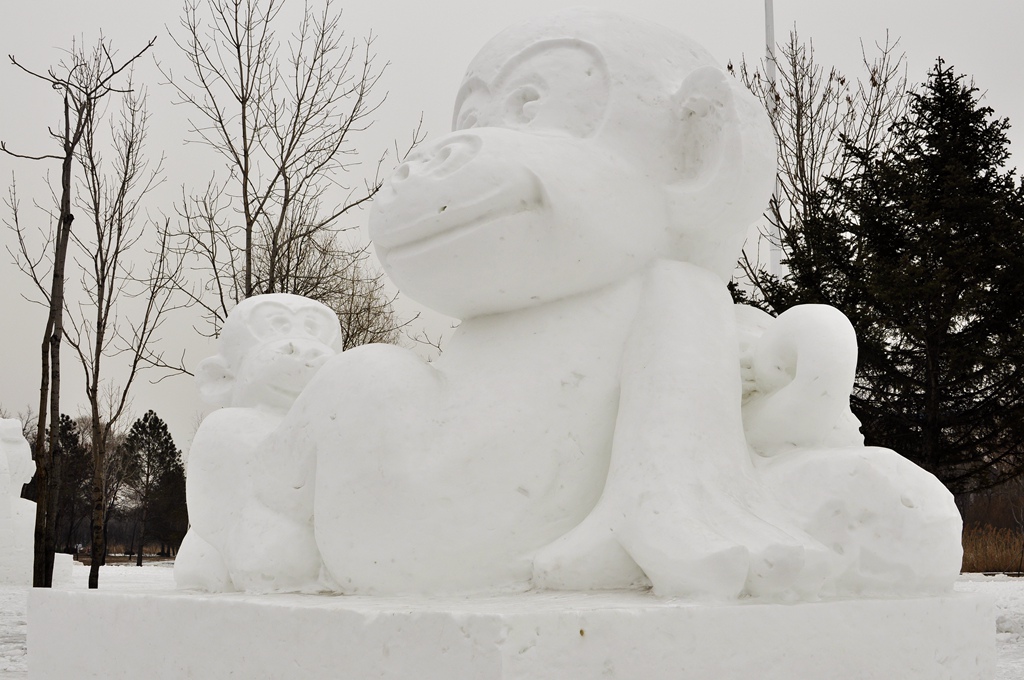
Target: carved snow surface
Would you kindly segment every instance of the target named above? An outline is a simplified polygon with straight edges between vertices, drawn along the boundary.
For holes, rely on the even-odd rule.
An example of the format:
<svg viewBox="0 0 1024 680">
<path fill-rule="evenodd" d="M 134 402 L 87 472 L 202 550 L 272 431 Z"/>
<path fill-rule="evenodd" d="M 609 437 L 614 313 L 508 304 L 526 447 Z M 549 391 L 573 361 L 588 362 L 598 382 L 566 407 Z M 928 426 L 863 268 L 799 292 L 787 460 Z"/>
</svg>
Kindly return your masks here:
<svg viewBox="0 0 1024 680">
<path fill-rule="evenodd" d="M 22 434 L 21 420 L 0 418 L 0 583 L 11 584 L 31 584 L 32 572 L 35 508 L 34 502 L 20 498 L 22 486 L 30 481 L 35 471 L 35 464 L 32 459 L 30 446 Z"/>
<path fill-rule="evenodd" d="M 35 538 L 36 522 L 36 504 L 22 497 L 22 486 L 30 482 L 36 471 L 36 463 L 32 459 L 32 450 L 22 431 L 22 421 L 12 418 L 0 418 L 0 583 L 15 586 L 32 586 L 33 542 Z M 71 578 L 72 556 L 56 553 L 53 563 L 53 584 L 67 583 Z"/>
<path fill-rule="evenodd" d="M 757 102 L 697 44 L 660 26 L 580 8 L 515 26 L 494 37 L 471 62 L 456 100 L 453 132 L 420 149 L 396 170 L 374 202 L 369 228 L 382 266 L 406 296 L 463 321 L 439 359 L 431 364 L 399 346 L 370 345 L 335 354 L 337 334 L 314 303 L 282 298 L 248 300 L 230 315 L 219 355 L 198 369 L 202 391 L 226 407 L 205 419 L 193 443 L 188 472 L 188 501 L 193 526 L 175 569 L 179 585 L 214 590 L 322 590 L 370 594 L 431 594 L 540 588 L 584 590 L 651 586 L 658 596 L 808 600 L 829 596 L 949 592 L 960 566 L 960 518 L 951 496 L 935 478 L 889 450 L 864 447 L 849 406 L 857 343 L 843 314 L 821 306 L 794 308 L 776 319 L 733 305 L 725 287 L 748 229 L 767 203 L 776 167 L 770 126 Z"/>
</svg>

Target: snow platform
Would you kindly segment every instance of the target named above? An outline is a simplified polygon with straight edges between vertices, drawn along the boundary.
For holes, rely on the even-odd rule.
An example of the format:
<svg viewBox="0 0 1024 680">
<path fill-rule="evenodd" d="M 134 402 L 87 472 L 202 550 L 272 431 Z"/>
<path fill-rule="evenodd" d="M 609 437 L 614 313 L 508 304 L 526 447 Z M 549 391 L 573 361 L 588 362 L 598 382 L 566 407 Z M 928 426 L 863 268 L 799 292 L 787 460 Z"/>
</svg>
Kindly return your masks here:
<svg viewBox="0 0 1024 680">
<path fill-rule="evenodd" d="M 991 599 L 976 594 L 958 593 L 940 597 L 891 600 L 850 600 L 795 604 L 704 604 L 658 599 L 643 593 L 534 593 L 466 599 L 333 596 L 64 591 L 34 589 L 29 598 L 29 669 L 32 680 L 79 678 L 197 678 L 388 680 L 585 680 L 601 678 L 636 680 L 849 680 L 990 680 L 995 674 L 995 618 Z"/>
</svg>

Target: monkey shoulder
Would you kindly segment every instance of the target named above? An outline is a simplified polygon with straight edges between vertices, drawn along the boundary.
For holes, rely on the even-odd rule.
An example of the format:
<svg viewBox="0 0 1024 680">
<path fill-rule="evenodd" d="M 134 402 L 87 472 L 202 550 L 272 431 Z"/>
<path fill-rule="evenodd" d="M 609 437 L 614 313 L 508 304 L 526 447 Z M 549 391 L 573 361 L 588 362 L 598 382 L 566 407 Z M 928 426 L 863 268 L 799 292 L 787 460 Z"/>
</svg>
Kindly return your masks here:
<svg viewBox="0 0 1024 680">
<path fill-rule="evenodd" d="M 441 376 L 429 363 L 411 351 L 397 346 L 385 344 L 368 344 L 340 353 L 326 362 L 300 396 L 292 410 L 322 409 L 327 408 L 333 410 L 340 408 L 360 412 L 377 407 L 382 403 L 400 402 L 416 395 L 432 395 L 439 386 Z"/>
</svg>

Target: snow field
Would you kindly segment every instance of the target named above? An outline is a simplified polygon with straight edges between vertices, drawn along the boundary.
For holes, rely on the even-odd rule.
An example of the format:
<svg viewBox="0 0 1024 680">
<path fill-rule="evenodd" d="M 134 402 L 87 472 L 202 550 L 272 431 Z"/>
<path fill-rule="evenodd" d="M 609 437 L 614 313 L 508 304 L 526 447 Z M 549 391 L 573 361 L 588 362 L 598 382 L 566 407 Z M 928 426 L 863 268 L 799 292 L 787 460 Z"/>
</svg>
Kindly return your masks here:
<svg viewBox="0 0 1024 680">
<path fill-rule="evenodd" d="M 4 586 L 0 587 L 0 680 L 22 680 L 28 677 L 27 652 L 27 634 L 28 630 L 27 607 L 28 588 L 21 586 Z M 175 589 L 171 561 L 146 565 L 140 568 L 133 565 L 112 565 L 101 568 L 100 580 L 101 588 L 123 591 L 138 590 L 168 590 Z M 71 589 L 87 590 L 89 567 L 76 563 L 73 568 Z"/>
</svg>

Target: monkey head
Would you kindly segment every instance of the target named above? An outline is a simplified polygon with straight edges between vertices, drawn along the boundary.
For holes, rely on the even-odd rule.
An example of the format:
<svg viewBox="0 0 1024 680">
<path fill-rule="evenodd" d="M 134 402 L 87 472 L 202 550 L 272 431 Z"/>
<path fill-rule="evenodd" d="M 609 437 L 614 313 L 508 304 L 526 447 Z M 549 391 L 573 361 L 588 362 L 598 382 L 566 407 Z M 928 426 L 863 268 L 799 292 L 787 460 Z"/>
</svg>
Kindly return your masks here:
<svg viewBox="0 0 1024 680">
<path fill-rule="evenodd" d="M 32 458 L 31 449 L 23 433 L 21 420 L 14 418 L 0 418 L 0 455 L 6 458 L 6 467 L 0 460 L 0 469 L 5 466 L 8 470 L 13 498 L 20 497 L 22 485 L 29 483 L 35 472 L 35 464 Z"/>
<path fill-rule="evenodd" d="M 320 366 L 337 351 L 341 343 L 341 328 L 336 314 L 321 303 L 299 296 L 287 294 L 265 294 L 246 299 L 232 309 L 222 330 L 219 341 L 219 353 L 200 362 L 196 374 L 197 387 L 205 401 L 217 406 L 258 407 L 281 412 L 289 408 Z"/>
<path fill-rule="evenodd" d="M 727 76 L 700 46 L 662 27 L 604 12 L 578 8 L 512 27 L 493 38 L 471 62 L 455 103 L 453 132 L 415 151 L 400 165 L 375 199 L 370 220 L 371 237 L 382 265 L 403 292 L 433 309 L 461 318 L 512 310 L 599 288 L 637 273 L 658 257 L 686 261 L 708 268 L 727 280 L 734 267 L 748 226 L 758 218 L 771 192 L 776 151 L 767 118 L 756 101 L 737 80 Z"/>
</svg>

